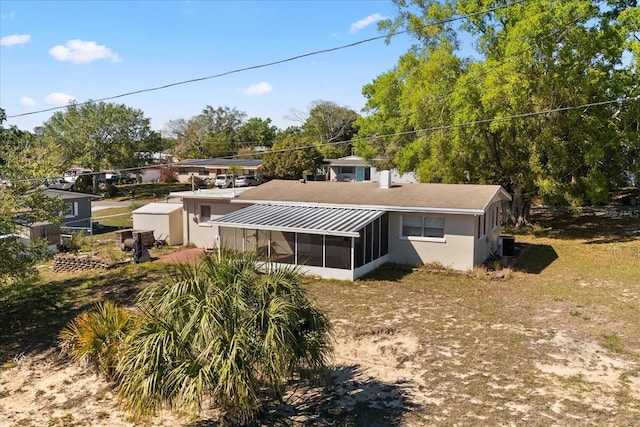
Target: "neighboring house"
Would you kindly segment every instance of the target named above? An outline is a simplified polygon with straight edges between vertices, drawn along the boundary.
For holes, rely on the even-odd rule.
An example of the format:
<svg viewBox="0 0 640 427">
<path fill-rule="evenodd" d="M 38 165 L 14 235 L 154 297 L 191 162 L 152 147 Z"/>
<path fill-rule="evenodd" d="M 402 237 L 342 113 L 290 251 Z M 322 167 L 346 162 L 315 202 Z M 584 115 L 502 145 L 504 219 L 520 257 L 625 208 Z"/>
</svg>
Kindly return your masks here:
<svg viewBox="0 0 640 427">
<path fill-rule="evenodd" d="M 366 182 L 371 181 L 380 182 L 380 171 L 375 167 L 364 161 L 362 157 L 353 155 L 336 159 L 324 159 L 323 164 L 327 172 L 327 179 L 331 181 L 345 181 Z M 413 172 L 400 174 L 397 169 L 390 170 L 392 183 L 414 183 L 419 182 Z"/>
<path fill-rule="evenodd" d="M 194 245 L 198 247 L 210 249 L 220 247 L 215 237 L 219 236 L 219 229 L 211 221 L 229 213 L 247 206 L 249 204 L 231 204 L 230 201 L 250 188 L 222 189 L 202 189 L 195 191 L 170 192 L 169 198 L 177 198 L 182 200 L 183 245 Z"/>
<path fill-rule="evenodd" d="M 193 177 L 198 178 L 203 180 L 207 179 L 214 180 L 217 175 L 224 174 L 230 174 L 233 170 L 235 175 L 241 175 L 262 176 L 262 160 L 232 159 L 213 158 L 211 159 L 194 159 L 186 160 L 172 164 L 171 167 L 177 170 L 177 177 L 180 182 L 189 182 Z"/>
<path fill-rule="evenodd" d="M 261 260 L 303 266 L 304 272 L 327 278 L 353 280 L 388 262 L 413 265 L 433 263 L 460 270 L 467 270 L 481 264 L 493 253 L 498 253 L 501 203 L 511 199 L 510 195 L 498 185 L 428 184 L 412 184 L 392 185 L 390 172 L 381 173 L 381 183 L 307 182 L 274 180 L 226 199 L 216 210 L 216 214 L 198 218 L 198 227 L 212 229 L 205 246 L 192 237 L 184 241 L 205 247 L 223 247 L 240 251 L 253 250 Z M 187 203 L 196 203 L 201 206 L 217 203 L 203 195 L 197 201 L 185 199 L 185 210 L 198 210 Z"/>
<path fill-rule="evenodd" d="M 91 230 L 91 201 L 100 197 L 95 195 L 54 189 L 49 188 L 43 191 L 50 197 L 61 197 L 66 203 L 66 210 L 60 213 L 62 217 L 61 228 L 69 230 Z"/>
</svg>

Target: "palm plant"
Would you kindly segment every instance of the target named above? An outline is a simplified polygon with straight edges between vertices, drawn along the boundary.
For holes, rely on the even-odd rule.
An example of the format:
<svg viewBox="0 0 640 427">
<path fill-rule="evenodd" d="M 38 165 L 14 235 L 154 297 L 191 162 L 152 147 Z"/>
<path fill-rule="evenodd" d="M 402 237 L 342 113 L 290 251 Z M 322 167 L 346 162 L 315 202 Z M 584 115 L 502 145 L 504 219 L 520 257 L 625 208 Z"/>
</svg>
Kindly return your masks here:
<svg viewBox="0 0 640 427">
<path fill-rule="evenodd" d="M 138 416 L 152 413 L 163 404 L 196 413 L 201 409 L 204 399 L 210 399 L 237 422 L 247 422 L 255 417 L 262 396 L 266 393 L 277 399 L 281 394 L 286 380 L 303 369 L 317 370 L 325 366 L 331 353 L 329 341 L 330 326 L 327 317 L 315 307 L 299 284 L 301 276 L 296 268 L 274 268 L 268 264 L 258 268 L 254 253 L 237 254 L 224 251 L 219 255 L 205 255 L 197 265 L 178 265 L 165 282 L 150 286 L 141 293 L 139 302 L 145 317 L 143 323 L 129 338 L 119 365 L 119 393 L 129 410 Z"/>
<path fill-rule="evenodd" d="M 116 306 L 111 300 L 96 304 L 94 310 L 81 313 L 62 330 L 59 336 L 62 352 L 70 355 L 72 359 L 79 362 L 92 365 L 96 372 L 102 373 L 109 379 L 113 379 L 115 374 L 120 352 L 126 336 L 134 327 L 134 318 L 126 309 Z"/>
</svg>

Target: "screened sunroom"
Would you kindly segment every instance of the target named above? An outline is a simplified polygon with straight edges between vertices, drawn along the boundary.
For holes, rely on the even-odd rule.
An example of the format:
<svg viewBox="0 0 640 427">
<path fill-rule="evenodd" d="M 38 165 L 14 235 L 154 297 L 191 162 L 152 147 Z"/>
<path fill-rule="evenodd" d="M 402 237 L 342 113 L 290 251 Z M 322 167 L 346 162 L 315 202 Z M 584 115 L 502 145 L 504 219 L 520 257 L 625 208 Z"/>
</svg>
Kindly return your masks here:
<svg viewBox="0 0 640 427">
<path fill-rule="evenodd" d="M 241 251 L 254 251 L 259 260 L 281 264 L 299 265 L 305 273 L 332 279 L 353 280 L 376 268 L 387 260 L 388 255 L 389 217 L 385 211 L 375 210 L 301 206 L 266 205 L 256 204 L 216 219 L 211 222 L 219 227 L 219 246 L 227 249 Z"/>
</svg>

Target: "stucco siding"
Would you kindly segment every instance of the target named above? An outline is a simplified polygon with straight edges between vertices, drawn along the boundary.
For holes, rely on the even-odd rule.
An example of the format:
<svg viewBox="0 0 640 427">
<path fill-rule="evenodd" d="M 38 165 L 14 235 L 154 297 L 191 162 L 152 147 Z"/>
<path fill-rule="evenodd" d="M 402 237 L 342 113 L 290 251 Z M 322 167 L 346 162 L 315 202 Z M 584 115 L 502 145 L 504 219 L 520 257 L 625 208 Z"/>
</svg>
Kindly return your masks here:
<svg viewBox="0 0 640 427">
<path fill-rule="evenodd" d="M 427 239 L 408 238 L 402 236 L 403 215 L 408 215 L 404 213 L 390 213 L 389 235 L 389 262 L 414 265 L 431 263 L 435 262 L 447 267 L 459 270 L 465 270 L 473 268 L 474 262 L 473 254 L 474 250 L 474 217 L 470 215 L 445 215 L 444 222 L 444 238 L 440 241 L 427 241 Z"/>
<path fill-rule="evenodd" d="M 217 247 L 216 236 L 219 235 L 219 227 L 204 221 L 200 218 L 201 212 L 201 206 L 210 206 L 210 220 L 213 220 L 224 215 L 249 206 L 248 204 L 229 203 L 229 200 L 209 200 L 185 199 L 183 205 L 186 213 L 185 218 L 185 226 L 186 230 L 185 239 L 185 244 L 193 244 L 198 247 L 212 249 Z"/>
</svg>

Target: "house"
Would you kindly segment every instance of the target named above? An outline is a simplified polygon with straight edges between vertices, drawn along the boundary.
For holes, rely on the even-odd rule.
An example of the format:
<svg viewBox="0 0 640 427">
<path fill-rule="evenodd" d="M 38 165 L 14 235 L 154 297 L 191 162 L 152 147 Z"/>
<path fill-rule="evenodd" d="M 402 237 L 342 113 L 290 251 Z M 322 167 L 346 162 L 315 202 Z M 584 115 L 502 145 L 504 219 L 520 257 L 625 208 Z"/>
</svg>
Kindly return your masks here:
<svg viewBox="0 0 640 427">
<path fill-rule="evenodd" d="M 215 189 L 201 189 L 193 191 L 170 192 L 169 199 L 180 199 L 182 203 L 183 245 L 194 245 L 201 248 L 212 249 L 219 247 L 217 239 L 219 235 L 219 228 L 211 221 L 234 211 L 249 206 L 248 204 L 231 204 L 231 200 L 249 189 L 249 187 L 242 188 Z"/>
<path fill-rule="evenodd" d="M 91 212 L 91 201 L 100 197 L 95 195 L 48 188 L 50 189 L 43 190 L 48 197 L 61 197 L 66 203 L 66 210 L 60 213 L 62 217 L 61 228 L 69 230 L 86 230 L 90 231 L 92 227 Z"/>
<path fill-rule="evenodd" d="M 336 159 L 323 159 L 323 166 L 326 171 L 327 179 L 331 181 L 346 181 L 365 182 L 370 181 L 379 182 L 381 171 L 378 171 L 376 167 L 366 162 L 362 157 L 352 155 Z M 400 174 L 397 169 L 390 170 L 392 182 L 399 183 L 418 183 L 415 173 L 411 172 Z"/>
<path fill-rule="evenodd" d="M 254 250 L 260 260 L 303 266 L 304 272 L 327 278 L 353 280 L 388 262 L 413 265 L 435 263 L 458 270 L 467 270 L 481 264 L 493 253 L 498 252 L 501 203 L 511 199 L 510 195 L 499 185 L 430 184 L 391 184 L 391 173 L 383 170 L 380 183 L 366 182 L 357 183 L 316 181 L 306 182 L 274 180 L 257 187 L 232 195 L 216 211 L 218 215 L 198 218 L 198 227 L 210 227 L 212 231 L 208 238 L 209 247 L 223 247 L 240 251 Z M 200 204 L 213 202 L 202 197 Z M 192 238 L 190 242 L 202 246 Z"/>
<path fill-rule="evenodd" d="M 180 182 L 190 182 L 193 176 L 202 180 L 209 179 L 215 179 L 216 176 L 222 174 L 230 174 L 233 170 L 235 175 L 243 175 L 260 176 L 262 168 L 262 161 L 260 160 L 211 158 L 213 159 L 194 159 L 186 160 L 172 164 L 171 168 L 177 168 L 177 177 Z"/>
</svg>

